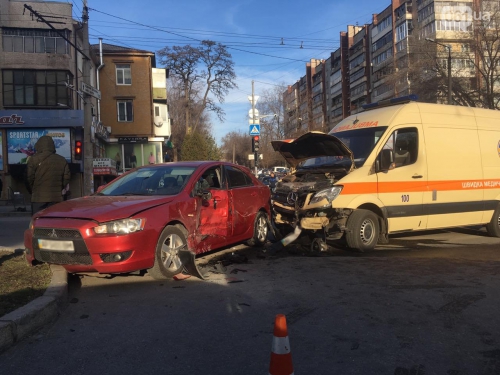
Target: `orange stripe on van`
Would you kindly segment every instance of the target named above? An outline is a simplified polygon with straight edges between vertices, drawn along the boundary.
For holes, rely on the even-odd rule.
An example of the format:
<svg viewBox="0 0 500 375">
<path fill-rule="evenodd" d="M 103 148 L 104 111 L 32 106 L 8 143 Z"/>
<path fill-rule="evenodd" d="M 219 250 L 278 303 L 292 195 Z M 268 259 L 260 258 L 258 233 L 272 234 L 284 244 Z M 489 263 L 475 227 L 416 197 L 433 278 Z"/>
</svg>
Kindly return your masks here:
<svg viewBox="0 0 500 375">
<path fill-rule="evenodd" d="M 367 194 L 386 193 L 409 192 L 443 191 L 458 191 L 484 189 L 500 189 L 500 179 L 495 180 L 466 180 L 444 181 L 432 181 L 428 182 L 424 181 L 418 181 L 380 182 L 382 183 L 371 182 L 349 183 L 343 184 L 342 194 Z"/>
</svg>

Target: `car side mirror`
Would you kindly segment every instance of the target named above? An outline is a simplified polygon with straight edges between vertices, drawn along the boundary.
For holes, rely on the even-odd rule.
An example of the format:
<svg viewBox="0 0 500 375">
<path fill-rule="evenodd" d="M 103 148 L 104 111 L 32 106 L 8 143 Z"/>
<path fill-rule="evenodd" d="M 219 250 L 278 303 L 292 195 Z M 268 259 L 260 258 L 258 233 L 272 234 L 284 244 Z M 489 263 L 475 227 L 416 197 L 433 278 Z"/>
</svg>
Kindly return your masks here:
<svg viewBox="0 0 500 375">
<path fill-rule="evenodd" d="M 393 169 L 393 164 L 394 160 L 393 151 L 390 149 L 383 149 L 379 155 L 376 161 L 376 172 L 387 171 L 391 169 Z"/>
<path fill-rule="evenodd" d="M 210 186 L 206 180 L 202 178 L 198 181 L 197 181 L 193 190 L 193 196 L 198 196 L 202 198 L 203 200 L 207 200 L 211 199 L 212 195 L 210 191 L 208 190 Z"/>
</svg>

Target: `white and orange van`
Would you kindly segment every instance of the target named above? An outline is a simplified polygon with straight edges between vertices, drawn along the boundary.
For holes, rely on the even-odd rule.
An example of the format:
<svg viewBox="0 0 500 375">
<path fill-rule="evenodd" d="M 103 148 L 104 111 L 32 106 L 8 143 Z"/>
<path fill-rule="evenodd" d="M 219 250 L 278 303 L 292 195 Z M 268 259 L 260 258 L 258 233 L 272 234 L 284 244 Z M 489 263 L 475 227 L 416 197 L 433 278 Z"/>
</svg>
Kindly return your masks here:
<svg viewBox="0 0 500 375">
<path fill-rule="evenodd" d="M 405 99 L 397 98 L 346 118 L 328 133 L 310 132 L 292 141 L 272 141 L 273 148 L 282 154 L 295 170 L 277 184 L 272 199 L 275 223 L 282 233 L 293 232 L 292 240 L 305 233 L 313 239 L 313 249 L 343 239 L 347 247 L 364 251 L 372 249 L 379 243 L 387 243 L 389 234 L 462 226 L 485 225 L 490 236 L 500 237 L 500 111 L 457 106 L 421 103 L 409 100 L 400 104 Z"/>
</svg>

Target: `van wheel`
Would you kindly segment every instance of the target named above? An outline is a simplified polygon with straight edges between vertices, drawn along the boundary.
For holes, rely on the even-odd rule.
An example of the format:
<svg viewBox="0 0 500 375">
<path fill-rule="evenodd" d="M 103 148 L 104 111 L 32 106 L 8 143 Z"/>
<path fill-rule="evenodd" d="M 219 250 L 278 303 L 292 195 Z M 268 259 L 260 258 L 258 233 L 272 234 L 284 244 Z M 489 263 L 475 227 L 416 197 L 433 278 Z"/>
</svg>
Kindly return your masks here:
<svg viewBox="0 0 500 375">
<path fill-rule="evenodd" d="M 362 251 L 373 250 L 378 242 L 379 232 L 379 226 L 378 217 L 371 211 L 361 209 L 359 210 L 355 210 L 349 217 L 347 221 L 347 230 L 345 234 L 345 238 L 348 248 L 355 249 Z"/>
<path fill-rule="evenodd" d="M 493 237 L 500 237 L 500 205 L 498 205 L 496 209 L 490 222 L 486 226 L 487 231 L 490 236 Z"/>
<path fill-rule="evenodd" d="M 264 212 L 258 212 L 255 218 L 254 225 L 254 233 L 252 238 L 246 243 L 250 246 L 262 246 L 266 243 L 269 230 L 267 216 Z"/>
<path fill-rule="evenodd" d="M 187 246 L 187 235 L 184 228 L 176 226 L 166 226 L 160 236 L 156 247 L 154 264 L 153 267 L 147 270 L 148 274 L 153 278 L 159 280 L 170 278 L 182 272 L 184 268 L 184 265 L 181 260 L 178 253 L 179 251 Z"/>
</svg>

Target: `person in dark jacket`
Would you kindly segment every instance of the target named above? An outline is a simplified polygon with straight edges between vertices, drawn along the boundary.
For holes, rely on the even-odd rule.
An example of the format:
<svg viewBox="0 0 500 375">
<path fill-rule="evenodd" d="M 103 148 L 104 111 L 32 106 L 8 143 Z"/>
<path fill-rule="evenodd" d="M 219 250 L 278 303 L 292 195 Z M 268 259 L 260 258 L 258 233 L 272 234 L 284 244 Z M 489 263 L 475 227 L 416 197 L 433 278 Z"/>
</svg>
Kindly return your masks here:
<svg viewBox="0 0 500 375">
<path fill-rule="evenodd" d="M 33 214 L 54 204 L 63 201 L 63 191 L 69 184 L 71 175 L 68 164 L 65 158 L 56 153 L 54 141 L 51 136 L 41 136 L 35 145 L 36 154 L 30 157 L 27 163 L 27 179 L 32 192 L 31 198 L 32 214 Z"/>
</svg>

